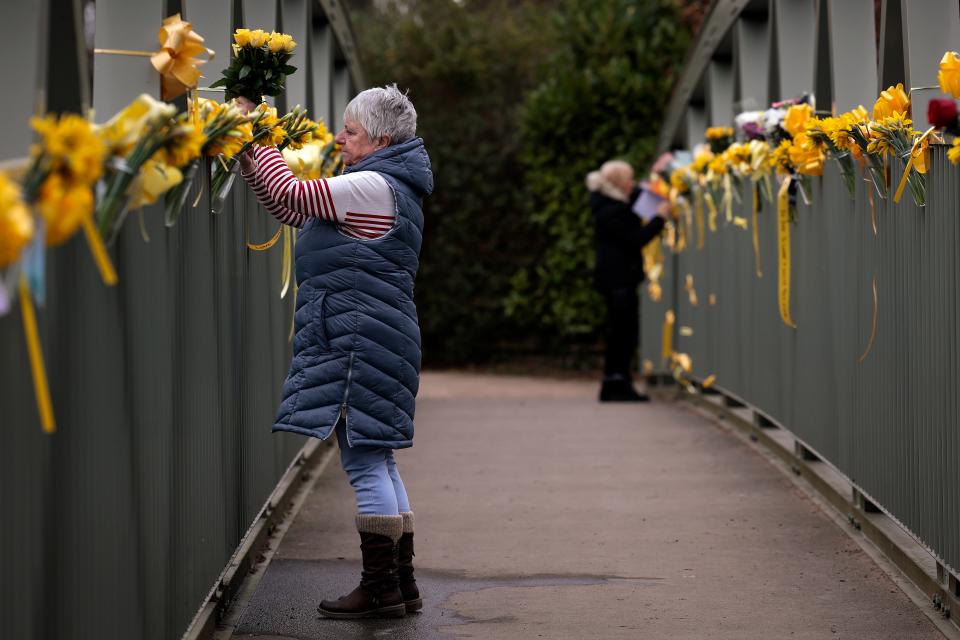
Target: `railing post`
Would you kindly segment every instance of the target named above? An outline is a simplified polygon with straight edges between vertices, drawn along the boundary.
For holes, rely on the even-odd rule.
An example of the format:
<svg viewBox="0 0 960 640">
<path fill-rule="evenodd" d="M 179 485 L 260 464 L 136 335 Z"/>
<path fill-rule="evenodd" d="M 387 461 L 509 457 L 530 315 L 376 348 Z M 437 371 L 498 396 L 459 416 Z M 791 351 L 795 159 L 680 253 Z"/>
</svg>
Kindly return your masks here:
<svg viewBox="0 0 960 640">
<path fill-rule="evenodd" d="M 311 117 L 315 117 L 313 113 L 312 97 L 310 87 L 311 73 L 310 40 L 309 36 L 311 27 L 311 8 L 312 2 L 308 0 L 282 0 L 282 23 L 283 31 L 291 35 L 297 44 L 292 63 L 297 67 L 298 71 L 286 79 L 285 91 L 288 109 L 298 104 L 307 109 Z"/>
<path fill-rule="evenodd" d="M 708 126 L 730 125 L 733 121 L 733 67 L 730 59 L 714 58 L 709 63 L 706 72 L 706 97 L 708 121 Z"/>
<path fill-rule="evenodd" d="M 707 128 L 706 110 L 702 104 L 691 104 L 686 109 L 685 119 L 686 139 L 686 145 L 687 149 L 692 149 L 698 144 L 703 141 L 706 128 Z"/>
<path fill-rule="evenodd" d="M 821 86 L 829 90 L 829 104 L 818 95 L 818 107 L 823 110 L 830 109 L 837 113 L 847 111 L 860 105 L 869 106 L 877 97 L 875 78 L 869 71 L 877 66 L 877 54 L 873 0 L 819 0 L 817 20 L 817 56 L 815 86 L 821 94 Z"/>
<path fill-rule="evenodd" d="M 770 23 L 772 60 L 770 66 L 769 98 L 777 100 L 798 95 L 812 90 L 813 62 L 809 54 L 810 44 L 814 41 L 815 27 L 815 16 L 814 5 L 808 0 L 771 0 L 771 12 Z"/>
<path fill-rule="evenodd" d="M 912 87 L 936 86 L 939 61 L 946 50 L 956 50 L 960 43 L 960 4 L 954 0 L 884 0 L 884 22 L 899 15 L 900 21 L 900 30 L 884 28 L 882 50 L 885 54 L 888 47 L 899 46 L 903 53 L 903 81 L 908 89 Z M 930 99 L 940 95 L 940 88 L 915 91 L 912 96 L 912 104 L 914 127 L 924 131 L 927 127 L 927 106 Z M 897 38 L 896 44 L 887 39 Z"/>
<path fill-rule="evenodd" d="M 770 32 L 767 14 L 748 15 L 744 14 L 738 19 L 734 28 L 734 62 L 736 78 L 733 102 L 738 111 L 764 109 L 770 101 L 768 81 L 770 62 Z"/>
</svg>

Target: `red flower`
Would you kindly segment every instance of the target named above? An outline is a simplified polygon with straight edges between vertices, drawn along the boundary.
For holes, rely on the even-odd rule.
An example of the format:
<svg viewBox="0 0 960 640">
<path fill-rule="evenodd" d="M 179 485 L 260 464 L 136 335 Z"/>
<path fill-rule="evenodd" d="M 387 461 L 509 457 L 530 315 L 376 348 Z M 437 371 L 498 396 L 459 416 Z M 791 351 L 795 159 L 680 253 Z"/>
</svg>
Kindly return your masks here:
<svg viewBox="0 0 960 640">
<path fill-rule="evenodd" d="M 928 119 L 930 124 L 938 128 L 954 132 L 957 128 L 958 111 L 954 99 L 933 99 L 929 101 L 928 112 Z"/>
</svg>

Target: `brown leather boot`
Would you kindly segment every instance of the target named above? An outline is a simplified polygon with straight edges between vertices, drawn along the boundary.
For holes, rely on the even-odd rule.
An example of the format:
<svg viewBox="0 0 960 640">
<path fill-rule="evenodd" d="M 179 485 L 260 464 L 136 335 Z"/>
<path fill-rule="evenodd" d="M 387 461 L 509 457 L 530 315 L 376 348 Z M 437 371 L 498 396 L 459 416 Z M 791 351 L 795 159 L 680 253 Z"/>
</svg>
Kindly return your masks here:
<svg viewBox="0 0 960 640">
<path fill-rule="evenodd" d="M 397 541 L 402 533 L 402 516 L 359 514 L 357 518 L 357 527 L 360 535 L 363 567 L 360 585 L 349 594 L 334 601 L 324 599 L 318 607 L 319 612 L 325 617 L 342 619 L 363 618 L 402 617 L 406 611 L 398 580 L 396 552 Z"/>
<path fill-rule="evenodd" d="M 413 559 L 414 555 L 413 527 L 414 521 L 413 512 L 402 512 L 403 522 L 403 532 L 398 543 L 398 569 L 399 585 L 407 613 L 411 613 L 422 609 L 423 605 L 414 575 Z"/>
</svg>

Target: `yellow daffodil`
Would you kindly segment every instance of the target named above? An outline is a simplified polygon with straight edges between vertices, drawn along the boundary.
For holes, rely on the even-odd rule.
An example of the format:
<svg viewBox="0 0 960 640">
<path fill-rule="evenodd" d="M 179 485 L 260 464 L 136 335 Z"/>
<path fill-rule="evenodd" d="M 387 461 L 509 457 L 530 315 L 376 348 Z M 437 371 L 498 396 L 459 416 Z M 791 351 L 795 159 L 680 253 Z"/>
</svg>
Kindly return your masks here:
<svg viewBox="0 0 960 640">
<path fill-rule="evenodd" d="M 125 155 L 136 143 L 148 127 L 159 120 L 171 118 L 176 114 L 176 108 L 172 105 L 159 101 L 147 94 L 140 94 L 133 102 L 118 113 L 106 123 L 97 128 L 99 136 L 115 155 Z"/>
<path fill-rule="evenodd" d="M 791 164 L 795 167 L 797 172 L 804 175 L 818 176 L 822 175 L 825 156 L 821 150 L 814 144 L 805 132 L 800 132 L 794 138 L 793 143 L 789 148 L 788 153 Z"/>
<path fill-rule="evenodd" d="M 671 187 L 677 190 L 678 193 L 685 193 L 690 189 L 686 180 L 685 181 L 686 168 L 677 168 L 671 172 L 670 179 Z"/>
<path fill-rule="evenodd" d="M 253 136 L 252 125 L 249 121 L 240 124 L 229 132 L 213 141 L 209 148 L 209 155 L 223 154 L 224 158 L 228 160 L 238 153 L 245 142 L 249 141 Z"/>
<path fill-rule="evenodd" d="M 716 155 L 709 165 L 709 170 L 716 176 L 721 176 L 726 174 L 728 170 L 727 158 L 722 154 L 719 155 Z"/>
<path fill-rule="evenodd" d="M 5 268 L 17 260 L 21 252 L 33 236 L 34 230 L 33 220 L 27 207 L 22 201 L 20 191 L 16 184 L 0 172 L 0 269 Z"/>
<path fill-rule="evenodd" d="M 706 130 L 706 138 L 709 140 L 721 140 L 727 138 L 732 138 L 734 133 L 733 129 L 730 127 L 711 127 Z"/>
<path fill-rule="evenodd" d="M 783 127 L 791 136 L 795 136 L 803 131 L 806 124 L 813 116 L 813 108 L 808 104 L 793 105 L 788 109 L 783 122 Z"/>
<path fill-rule="evenodd" d="M 263 146 L 275 146 L 283 142 L 286 136 L 286 132 L 283 127 L 279 122 L 276 108 L 270 106 L 265 103 L 261 103 L 257 108 L 255 115 L 255 122 L 254 131 L 257 132 L 265 129 L 270 132 L 264 137 L 258 138 L 256 144 Z"/>
<path fill-rule="evenodd" d="M 247 29 L 237 29 L 234 34 L 234 40 L 237 45 L 241 47 L 250 45 L 251 35 L 251 31 Z"/>
<path fill-rule="evenodd" d="M 783 140 L 776 149 L 773 150 L 769 160 L 771 167 L 775 169 L 778 174 L 789 174 L 793 172 L 793 167 L 790 160 L 790 151 L 792 144 L 790 140 Z"/>
<path fill-rule="evenodd" d="M 84 216 L 90 216 L 93 210 L 94 200 L 90 186 L 65 180 L 61 174 L 53 173 L 46 178 L 41 187 L 36 205 L 39 213 L 43 217 L 46 231 L 46 245 L 55 246 L 65 243 L 78 229 Z"/>
<path fill-rule="evenodd" d="M 691 170 L 698 174 L 702 175 L 705 174 L 710 164 L 714 158 L 714 154 L 708 148 L 704 147 L 695 152 L 693 163 L 691 165 Z"/>
<path fill-rule="evenodd" d="M 191 115 L 186 113 L 181 116 L 180 122 L 172 139 L 155 155 L 154 159 L 171 166 L 180 168 L 185 166 L 200 156 L 202 147 L 206 140 L 202 121 L 194 121 Z"/>
<path fill-rule="evenodd" d="M 944 54 L 941 60 L 937 78 L 940 86 L 943 92 L 951 94 L 955 98 L 960 98 L 960 53 L 949 51 Z"/>
<path fill-rule="evenodd" d="M 183 177 L 179 169 L 151 159 L 144 163 L 137 178 L 131 187 L 132 196 L 129 205 L 130 209 L 136 209 L 146 205 L 155 203 L 159 197 L 181 182 Z"/>
<path fill-rule="evenodd" d="M 953 164 L 960 164 L 960 136 L 954 140 L 954 141 L 951 147 L 947 153 L 948 160 Z"/>
<path fill-rule="evenodd" d="M 107 149 L 94 132 L 91 124 L 84 118 L 75 114 L 64 114 L 58 118 L 49 115 L 44 118 L 33 118 L 30 123 L 40 136 L 40 141 L 33 149 L 34 158 L 42 153 L 49 165 L 46 170 L 68 173 L 71 179 L 90 184 L 96 181 L 102 173 L 103 159 Z"/>
<path fill-rule="evenodd" d="M 882 92 L 874 106 L 873 113 L 874 120 L 878 120 L 898 114 L 905 116 L 910 111 L 910 97 L 906 94 L 902 82 L 895 85 Z"/>
</svg>

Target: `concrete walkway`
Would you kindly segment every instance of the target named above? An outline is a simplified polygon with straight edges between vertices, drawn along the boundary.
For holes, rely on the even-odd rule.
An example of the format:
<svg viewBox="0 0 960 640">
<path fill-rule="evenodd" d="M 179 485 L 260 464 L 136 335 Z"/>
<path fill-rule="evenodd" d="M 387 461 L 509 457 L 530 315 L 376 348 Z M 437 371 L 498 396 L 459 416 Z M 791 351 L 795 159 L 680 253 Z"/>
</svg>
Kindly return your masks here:
<svg viewBox="0 0 960 640">
<path fill-rule="evenodd" d="M 416 447 L 398 454 L 398 464 L 411 495 L 417 520 L 417 570 L 426 605 L 424 613 L 393 621 L 331 621 L 320 618 L 315 610 L 320 598 L 340 595 L 355 587 L 360 570 L 352 493 L 337 462 L 330 465 L 289 530 L 240 620 L 236 638 L 469 638 L 492 639 L 547 638 L 757 639 L 790 638 L 924 639 L 943 638 L 933 625 L 848 536 L 778 470 L 743 442 L 683 407 L 660 403 L 642 406 L 597 404 L 595 383 L 436 373 L 424 375 L 417 417 Z"/>
</svg>

